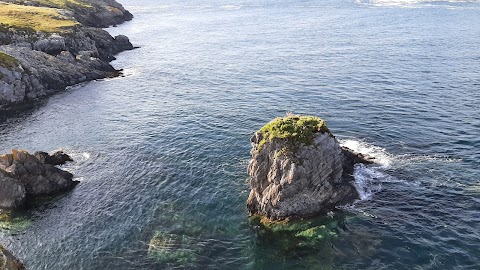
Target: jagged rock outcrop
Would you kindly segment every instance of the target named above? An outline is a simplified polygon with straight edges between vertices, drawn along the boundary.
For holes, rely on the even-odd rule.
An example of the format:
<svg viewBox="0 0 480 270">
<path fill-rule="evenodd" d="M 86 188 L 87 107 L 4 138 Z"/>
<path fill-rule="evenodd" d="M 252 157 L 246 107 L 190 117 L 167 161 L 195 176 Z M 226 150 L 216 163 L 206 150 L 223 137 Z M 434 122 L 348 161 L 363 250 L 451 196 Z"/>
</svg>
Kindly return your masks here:
<svg viewBox="0 0 480 270">
<path fill-rule="evenodd" d="M 111 37 L 104 29 L 88 28 L 82 28 L 73 33 L 67 34 L 63 37 L 55 35 L 41 38 L 26 47 L 24 42 L 20 43 L 21 46 L 13 45 L 0 46 L 0 53 L 4 53 L 16 59 L 17 65 L 4 66 L 0 61 L 0 108 L 43 97 L 64 89 L 68 86 L 96 79 L 115 76 L 119 74 L 108 62 L 114 59 L 114 55 L 125 50 L 134 48 L 126 36 Z"/>
<path fill-rule="evenodd" d="M 248 167 L 250 192 L 247 204 L 250 213 L 263 215 L 271 219 L 283 219 L 293 217 L 307 217 L 333 210 L 337 206 L 351 203 L 359 197 L 355 187 L 352 174 L 354 164 L 359 162 L 366 163 L 371 163 L 361 156 L 341 147 L 335 137 L 330 133 L 323 120 L 315 117 L 293 116 L 288 116 L 284 118 L 277 118 L 265 126 L 252 137 L 253 149 L 251 150 L 252 160 Z"/>
<path fill-rule="evenodd" d="M 73 180 L 73 174 L 55 167 L 55 165 L 60 165 L 72 160 L 69 156 L 60 151 L 50 155 L 44 152 L 36 152 L 33 156 L 26 151 L 13 149 L 11 154 L 0 155 L 0 209 L 16 209 L 24 207 L 27 199 L 42 196 L 54 195 L 72 188 L 79 182 Z"/>
<path fill-rule="evenodd" d="M 6 249 L 0 244 L 0 270 L 25 270 L 25 268 L 22 262 L 15 257 L 10 251 Z"/>
</svg>

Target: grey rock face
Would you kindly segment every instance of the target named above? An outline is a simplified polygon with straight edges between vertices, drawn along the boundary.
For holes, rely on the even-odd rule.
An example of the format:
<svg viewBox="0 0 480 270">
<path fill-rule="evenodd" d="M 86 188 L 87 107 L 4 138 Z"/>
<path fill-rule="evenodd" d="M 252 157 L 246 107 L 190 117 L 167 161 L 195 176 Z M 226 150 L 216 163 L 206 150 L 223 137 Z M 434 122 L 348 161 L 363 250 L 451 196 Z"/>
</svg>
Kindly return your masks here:
<svg viewBox="0 0 480 270">
<path fill-rule="evenodd" d="M 130 41 L 128 37 L 124 35 L 118 35 L 114 37 L 116 47 L 120 50 L 124 51 L 125 50 L 129 50 L 133 49 L 133 46 Z"/>
<path fill-rule="evenodd" d="M 67 50 L 65 39 L 65 38 L 58 35 L 52 35 L 50 37 L 36 41 L 33 45 L 33 49 L 44 52 L 51 55 L 56 55 L 63 51 Z"/>
<path fill-rule="evenodd" d="M 0 269 L 3 270 L 25 270 L 25 268 L 22 262 L 15 257 L 10 251 L 6 249 L 0 244 Z"/>
<path fill-rule="evenodd" d="M 260 214 L 273 219 L 283 219 L 291 217 L 307 217 L 330 211 L 337 206 L 352 203 L 359 196 L 354 185 L 354 179 L 349 173 L 353 172 L 353 164 L 351 156 L 347 157 L 336 139 L 329 133 L 317 134 L 312 145 L 301 144 L 294 152 L 286 151 L 288 141 L 277 139 L 265 143 L 259 151 L 258 143 L 261 139 L 258 132 L 253 138 L 252 160 L 248 167 L 248 172 L 250 176 L 249 183 L 251 190 L 247 203 L 247 207 L 252 214 Z"/>
<path fill-rule="evenodd" d="M 66 163 L 68 161 L 73 161 L 70 156 L 69 156 L 62 151 L 58 151 L 51 155 L 45 152 L 44 152 L 39 151 L 34 153 L 34 156 L 41 162 L 46 164 L 57 165 L 62 165 Z"/>
<path fill-rule="evenodd" d="M 68 51 L 62 51 L 55 57 L 58 59 L 64 61 L 68 63 L 74 64 L 75 63 L 75 59 L 73 55 Z"/>
<path fill-rule="evenodd" d="M 24 186 L 17 180 L 11 178 L 1 172 L 0 173 L 0 209 L 14 209 L 22 207 L 25 203 L 26 197 L 26 191 Z"/>
<path fill-rule="evenodd" d="M 9 68 L 0 66 L 0 108 L 2 103 L 13 103 L 21 101 L 24 99 L 26 91 L 26 85 L 22 82 L 23 74 L 25 71 L 22 66 L 11 67 Z"/>
<path fill-rule="evenodd" d="M 78 182 L 72 180 L 73 175 L 54 166 L 55 165 L 63 164 L 67 161 L 71 161 L 71 157 L 60 151 L 52 155 L 42 152 L 38 152 L 32 155 L 25 151 L 13 149 L 11 154 L 7 154 L 0 156 L 0 209 L 15 209 L 23 207 L 28 199 L 33 197 L 51 195 L 70 189 L 75 186 Z"/>
</svg>

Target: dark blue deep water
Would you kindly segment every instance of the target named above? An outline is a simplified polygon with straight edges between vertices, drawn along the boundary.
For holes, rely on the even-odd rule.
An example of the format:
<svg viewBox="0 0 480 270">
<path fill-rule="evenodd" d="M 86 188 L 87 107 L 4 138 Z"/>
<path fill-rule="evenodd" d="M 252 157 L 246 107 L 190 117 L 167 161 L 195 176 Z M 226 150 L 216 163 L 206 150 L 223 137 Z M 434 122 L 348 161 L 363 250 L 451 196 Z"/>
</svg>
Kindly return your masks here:
<svg viewBox="0 0 480 270">
<path fill-rule="evenodd" d="M 97 81 L 72 88 L 12 117 L 0 116 L 0 152 L 4 153 L 15 147 L 31 151 L 63 149 L 77 160 L 66 166 L 81 182 L 71 193 L 38 204 L 0 224 L 0 240 L 26 263 L 28 269 L 455 269 L 480 269 L 480 1 L 351 0 L 185 1 L 123 0 L 123 4 L 135 15 L 135 20 L 109 30 L 114 34 L 126 34 L 139 49 L 120 54 L 114 65 L 125 70 L 125 77 Z M 246 168 L 249 163 L 250 135 L 271 119 L 288 112 L 317 115 L 327 120 L 330 128 L 342 143 L 376 157 L 379 164 L 366 168 L 357 168 L 355 175 L 364 199 L 339 211 L 325 221 L 332 233 L 307 244 L 298 242 L 287 232 L 274 236 L 260 232 L 248 221 L 245 203 L 248 193 Z M 148 253 L 149 243 L 156 234 L 180 240 L 159 255 Z"/>
</svg>

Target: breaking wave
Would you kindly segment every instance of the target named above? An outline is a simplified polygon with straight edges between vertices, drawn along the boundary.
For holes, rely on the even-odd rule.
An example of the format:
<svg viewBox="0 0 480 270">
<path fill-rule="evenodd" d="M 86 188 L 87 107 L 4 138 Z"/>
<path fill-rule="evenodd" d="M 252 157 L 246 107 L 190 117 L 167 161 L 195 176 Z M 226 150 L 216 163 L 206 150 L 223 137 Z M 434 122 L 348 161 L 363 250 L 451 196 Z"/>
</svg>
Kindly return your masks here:
<svg viewBox="0 0 480 270">
<path fill-rule="evenodd" d="M 480 0 L 356 0 L 357 3 L 360 4 L 376 6 L 381 6 L 404 7 L 411 7 L 409 8 L 422 7 L 435 6 L 449 8 L 467 8 L 467 5 L 480 3 Z"/>
<path fill-rule="evenodd" d="M 437 162 L 446 163 L 460 162 L 463 159 L 437 155 L 409 154 L 395 155 L 388 153 L 386 149 L 361 140 L 353 139 L 340 139 L 340 145 L 374 159 L 374 164 L 370 165 L 356 164 L 354 171 L 355 185 L 362 201 L 371 199 L 373 195 L 381 190 L 382 183 L 389 182 L 400 182 L 409 185 L 419 186 L 419 183 L 396 178 L 386 172 L 389 170 L 401 168 L 412 164 Z"/>
</svg>

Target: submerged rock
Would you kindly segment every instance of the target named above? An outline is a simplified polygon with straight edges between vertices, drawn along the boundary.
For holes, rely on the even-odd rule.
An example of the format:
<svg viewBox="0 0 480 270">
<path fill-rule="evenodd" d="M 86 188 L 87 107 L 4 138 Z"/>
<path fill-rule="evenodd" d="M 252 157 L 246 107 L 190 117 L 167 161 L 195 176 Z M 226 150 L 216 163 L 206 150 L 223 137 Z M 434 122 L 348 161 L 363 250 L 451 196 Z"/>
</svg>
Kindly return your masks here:
<svg viewBox="0 0 480 270">
<path fill-rule="evenodd" d="M 275 245 L 286 251 L 295 249 L 299 247 L 316 247 L 325 240 L 337 237 L 339 232 L 343 230 L 345 226 L 344 222 L 345 216 L 343 215 L 333 218 L 325 216 L 305 219 L 293 220 L 272 221 L 264 216 L 258 215 L 254 215 L 249 218 L 250 223 L 256 231 L 260 241 L 264 241 L 269 243 L 276 242 Z"/>
<path fill-rule="evenodd" d="M 25 270 L 25 268 L 22 262 L 15 257 L 11 252 L 6 249 L 0 244 L 0 269 L 3 270 Z"/>
<path fill-rule="evenodd" d="M 198 244 L 196 239 L 188 236 L 157 231 L 149 243 L 148 254 L 150 257 L 159 263 L 170 263 L 183 265 L 183 266 L 191 264 L 198 260 L 198 254 L 201 248 Z"/>
<path fill-rule="evenodd" d="M 361 156 L 341 147 L 336 139 L 327 128 L 325 121 L 317 117 L 291 115 L 286 117 L 275 119 L 261 129 L 252 137 L 253 149 L 251 150 L 252 160 L 248 168 L 248 172 L 250 176 L 249 183 L 251 190 L 247 203 L 248 208 L 251 214 L 259 214 L 272 219 L 279 219 L 308 217 L 333 210 L 336 206 L 349 204 L 360 197 L 354 185 L 353 168 L 356 163 L 372 163 Z"/>
<path fill-rule="evenodd" d="M 52 156 L 44 152 L 36 152 L 33 156 L 26 151 L 13 149 L 11 154 L 7 154 L 0 156 L 0 209 L 15 209 L 24 207 L 27 200 L 33 197 L 54 195 L 60 192 L 68 190 L 74 187 L 79 182 L 73 180 L 73 175 L 66 171 L 60 169 L 54 166 L 63 164 L 67 161 L 73 161 L 70 157 L 61 151 L 56 152 Z"/>
</svg>

